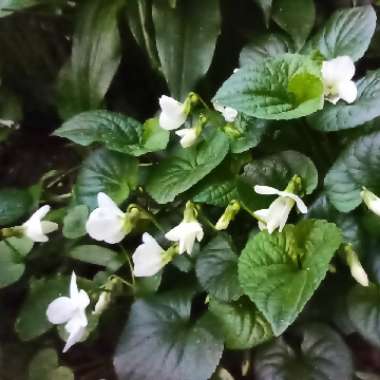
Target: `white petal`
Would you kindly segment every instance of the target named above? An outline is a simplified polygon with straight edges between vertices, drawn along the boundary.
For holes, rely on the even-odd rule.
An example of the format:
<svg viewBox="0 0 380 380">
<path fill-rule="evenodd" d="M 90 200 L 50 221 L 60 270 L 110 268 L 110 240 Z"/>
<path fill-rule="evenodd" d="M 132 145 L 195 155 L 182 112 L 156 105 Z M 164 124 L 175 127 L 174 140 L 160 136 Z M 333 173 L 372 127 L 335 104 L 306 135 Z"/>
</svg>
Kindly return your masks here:
<svg viewBox="0 0 380 380">
<path fill-rule="evenodd" d="M 84 335 L 86 330 L 85 327 L 82 327 L 78 326 L 77 328 L 71 331 L 69 336 L 64 347 L 63 352 L 64 353 L 66 353 L 73 345 L 77 343 L 82 339 Z"/>
<path fill-rule="evenodd" d="M 327 61 L 323 62 L 322 67 L 322 76 L 324 80 L 327 84 L 331 84 L 336 83 L 343 81 L 348 81 L 352 79 L 355 74 L 355 66 L 353 60 L 348 56 L 341 56 L 334 59 Z"/>
<path fill-rule="evenodd" d="M 173 114 L 179 114 L 183 113 L 184 107 L 183 103 L 182 103 L 171 97 L 164 95 L 162 95 L 159 100 L 160 107 L 161 109 L 164 113 Z"/>
<path fill-rule="evenodd" d="M 187 118 L 187 116 L 184 111 L 184 105 L 174 99 L 164 95 L 159 99 L 160 106 L 162 111 L 159 118 L 159 124 L 161 128 L 168 130 L 174 130 L 178 128 L 184 124 Z"/>
<path fill-rule="evenodd" d="M 357 87 L 354 81 L 346 81 L 344 82 L 340 82 L 338 85 L 338 89 L 339 97 L 345 101 L 350 104 L 354 102 L 357 99 L 358 93 Z"/>
<path fill-rule="evenodd" d="M 179 130 L 175 132 L 178 136 L 182 137 L 180 141 L 181 146 L 184 148 L 188 148 L 195 144 L 197 140 L 197 132 L 195 128 L 187 128 L 185 129 Z"/>
<path fill-rule="evenodd" d="M 294 204 L 294 200 L 284 197 L 280 197 L 273 201 L 268 210 L 267 223 L 267 228 L 270 235 L 275 229 L 279 228 L 280 233 L 284 227 L 286 223 L 291 210 Z"/>
<path fill-rule="evenodd" d="M 45 234 L 48 234 L 57 230 L 58 230 L 58 224 L 50 221 L 42 221 L 41 224 L 42 228 L 42 232 Z"/>
<path fill-rule="evenodd" d="M 225 107 L 216 102 L 214 102 L 213 105 L 215 110 L 221 113 L 225 112 L 224 111 L 224 109 Z"/>
<path fill-rule="evenodd" d="M 109 209 L 108 210 L 116 215 L 123 216 L 124 214 L 113 200 L 106 194 L 102 192 L 98 193 L 97 198 L 99 208 Z"/>
<path fill-rule="evenodd" d="M 261 210 L 256 210 L 254 213 L 255 217 L 259 218 L 258 219 L 266 222 L 268 217 L 269 211 L 269 209 L 259 209 Z"/>
<path fill-rule="evenodd" d="M 90 299 L 86 291 L 82 289 L 81 289 L 76 300 L 77 305 L 80 310 L 85 310 L 88 306 L 90 303 Z"/>
<path fill-rule="evenodd" d="M 306 214 L 308 210 L 307 207 L 301 198 L 295 194 L 288 192 L 284 191 L 280 193 L 280 196 L 287 197 L 295 201 L 298 209 L 301 213 Z"/>
<path fill-rule="evenodd" d="M 254 191 L 259 194 L 266 195 L 280 195 L 282 192 L 279 190 L 275 188 L 269 186 L 265 186 L 255 185 L 254 187 Z"/>
<path fill-rule="evenodd" d="M 75 311 L 75 305 L 70 298 L 66 297 L 59 297 L 53 301 L 49 304 L 46 312 L 47 318 L 51 324 L 60 324 L 68 322 L 72 316 Z"/>
<path fill-rule="evenodd" d="M 73 271 L 71 276 L 70 285 L 70 297 L 72 300 L 76 300 L 78 298 L 79 294 L 79 292 L 77 284 L 77 278 L 75 272 Z"/>
<path fill-rule="evenodd" d="M 157 243 L 156 239 L 152 237 L 149 233 L 145 232 L 142 237 L 142 241 L 151 249 L 155 250 L 156 251 L 163 251 L 163 248 Z"/>
<path fill-rule="evenodd" d="M 238 115 L 238 111 L 230 107 L 225 107 L 224 111 L 223 112 L 223 116 L 225 120 L 225 121 L 230 123 L 234 122 L 236 118 Z"/>
<path fill-rule="evenodd" d="M 352 265 L 351 270 L 351 274 L 354 279 L 361 285 L 365 287 L 368 287 L 369 285 L 369 280 L 367 274 L 364 269 L 360 263 L 361 262 L 358 262 L 354 264 L 356 265 Z"/>
<path fill-rule="evenodd" d="M 48 205 L 44 205 L 35 212 L 31 217 L 32 218 L 36 218 L 40 220 L 44 218 L 47 215 L 50 210 L 50 206 Z"/>
</svg>

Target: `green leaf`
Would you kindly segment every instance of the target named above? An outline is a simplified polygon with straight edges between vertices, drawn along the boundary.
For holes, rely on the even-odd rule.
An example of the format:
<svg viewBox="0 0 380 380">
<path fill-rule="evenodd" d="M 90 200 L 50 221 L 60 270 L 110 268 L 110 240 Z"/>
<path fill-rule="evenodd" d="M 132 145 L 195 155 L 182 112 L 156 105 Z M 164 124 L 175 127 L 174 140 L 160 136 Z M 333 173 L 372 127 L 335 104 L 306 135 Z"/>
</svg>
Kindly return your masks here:
<svg viewBox="0 0 380 380">
<path fill-rule="evenodd" d="M 74 374 L 68 367 L 60 366 L 59 367 L 58 356 L 55 350 L 48 348 L 40 351 L 34 356 L 29 366 L 28 374 L 29 372 L 28 380 L 74 380 Z"/>
<path fill-rule="evenodd" d="M 225 106 L 231 107 L 250 116 L 265 119 L 291 119 L 309 115 L 322 108 L 324 103 L 320 64 L 306 56 L 295 54 L 285 54 L 278 57 L 271 57 L 241 68 L 228 79 L 218 91 L 213 101 Z"/>
<path fill-rule="evenodd" d="M 323 110 L 308 118 L 310 125 L 315 129 L 327 132 L 337 131 L 347 129 L 358 127 L 380 116 L 380 70 L 376 70 L 368 73 L 366 76 L 357 82 L 358 94 L 357 100 L 351 104 L 347 104 L 343 101 L 340 101 L 337 105 L 327 104 Z"/>
<path fill-rule="evenodd" d="M 0 17 L 5 17 L 17 11 L 18 11 L 38 5 L 46 4 L 47 2 L 48 1 L 40 0 L 0 0 Z M 49 2 L 53 3 L 53 0 Z"/>
<path fill-rule="evenodd" d="M 20 339 L 24 341 L 29 341 L 45 333 L 53 327 L 46 318 L 46 311 L 49 304 L 60 295 L 67 294 L 69 287 L 69 278 L 67 277 L 58 276 L 50 279 L 31 279 L 29 293 L 25 300 L 15 324 L 15 329 Z"/>
<path fill-rule="evenodd" d="M 131 191 L 136 188 L 138 180 L 138 164 L 136 159 L 120 153 L 108 151 L 104 149 L 99 149 L 91 154 L 84 162 L 79 173 L 74 190 L 77 204 L 86 204 L 91 210 L 97 207 L 97 193 L 103 192 L 110 196 L 118 205 L 127 199 Z"/>
<path fill-rule="evenodd" d="M 117 113 L 103 110 L 91 111 L 82 113 L 71 118 L 55 131 L 54 135 L 67 138 L 76 143 L 87 147 L 95 142 L 103 143 L 107 149 L 138 156 L 157 150 L 165 149 L 169 139 L 169 132 L 160 128 L 156 119 L 151 119 L 144 125 L 133 119 Z"/>
<path fill-rule="evenodd" d="M 221 18 L 218 0 L 181 0 L 174 9 L 164 0 L 155 0 L 153 4 L 153 18 L 155 29 L 158 52 L 163 72 L 168 83 L 171 95 L 180 100 L 185 98 L 189 91 L 193 90 L 197 83 L 208 70 L 212 61 L 217 39 L 220 33 Z"/>
<path fill-rule="evenodd" d="M 239 284 L 237 269 L 238 257 L 231 246 L 231 242 L 228 236 L 218 235 L 207 244 L 200 252 L 196 264 L 196 274 L 199 281 L 203 288 L 213 297 L 222 301 L 226 301 L 237 300 L 242 294 L 242 290 Z"/>
<path fill-rule="evenodd" d="M 367 340 L 378 347 L 380 347 L 380 289 L 378 285 L 371 284 L 369 287 L 356 286 L 349 292 L 347 305 L 349 317 L 356 330 Z"/>
<path fill-rule="evenodd" d="M 273 343 L 258 350 L 255 360 L 255 379 L 259 380 L 276 379 L 328 380 L 335 379 L 352 379 L 354 373 L 351 353 L 342 338 L 334 331 L 330 328 L 321 324 L 310 324 L 302 328 L 299 334 L 300 342 L 300 346 L 293 347 L 287 344 L 282 337 Z"/>
<path fill-rule="evenodd" d="M 99 108 L 115 74 L 121 60 L 120 45 L 120 39 L 117 21 L 118 12 L 123 4 L 121 0 L 110 0 L 105 2 L 101 0 L 92 0 L 82 4 L 76 20 L 70 61 L 64 66 L 59 75 L 58 84 L 58 106 L 61 116 L 66 119 L 80 112 Z"/>
<path fill-rule="evenodd" d="M 312 29 L 315 22 L 316 12 L 314 0 L 275 0 L 274 3 L 272 16 L 275 22 L 285 31 L 291 36 L 295 44 L 298 49 L 302 48 Z M 302 15 L 302 22 L 300 22 L 299 15 Z"/>
<path fill-rule="evenodd" d="M 259 145 L 263 136 L 267 131 L 269 127 L 269 123 L 265 120 L 261 120 L 247 117 L 241 113 L 235 121 L 234 126 L 235 130 L 239 133 L 235 136 L 229 136 L 230 140 L 231 152 L 235 154 L 242 153 Z"/>
<path fill-rule="evenodd" d="M 27 190 L 11 189 L 2 189 L 0 192 L 0 225 L 11 225 L 16 222 L 22 217 L 29 212 L 32 205 L 32 198 Z"/>
<path fill-rule="evenodd" d="M 376 27 L 376 14 L 372 6 L 364 6 L 360 7 L 348 8 L 337 10 L 330 18 L 325 25 L 308 43 L 305 50 L 308 52 L 315 50 L 319 50 L 324 55 L 326 59 L 332 59 L 341 56 L 348 55 L 355 61 L 359 60 L 365 53 L 368 48 Z"/>
<path fill-rule="evenodd" d="M 76 239 L 81 237 L 86 234 L 86 223 L 88 218 L 89 212 L 88 207 L 84 205 L 78 205 L 68 210 L 66 215 L 63 220 L 63 231 L 62 229 L 63 236 L 69 239 Z"/>
<path fill-rule="evenodd" d="M 153 294 L 156 293 L 161 283 L 162 277 L 162 271 L 160 271 L 160 272 L 153 276 L 149 277 L 143 277 L 135 278 L 135 284 L 134 293 L 135 297 L 145 297 Z"/>
<path fill-rule="evenodd" d="M 380 174 L 379 170 L 380 160 L 380 132 L 375 132 L 359 138 L 354 141 L 343 151 L 329 171 L 324 182 L 327 195 L 332 204 L 341 212 L 348 212 L 360 205 L 362 201 L 360 195 L 363 185 L 376 193 L 380 193 Z"/>
<path fill-rule="evenodd" d="M 312 161 L 307 157 L 300 153 L 293 151 L 284 151 L 253 162 L 248 164 L 244 167 L 244 171 L 242 175 L 243 180 L 253 187 L 256 185 L 262 185 L 271 186 L 281 190 L 285 189 L 291 179 L 294 175 L 298 175 L 301 178 L 303 191 L 307 194 L 311 194 L 317 186 L 318 182 L 318 172 Z"/>
<path fill-rule="evenodd" d="M 153 169 L 146 185 L 146 189 L 157 203 L 164 204 L 173 201 L 177 195 L 189 189 L 197 183 L 221 163 L 227 154 L 229 149 L 228 139 L 224 134 L 216 130 L 211 138 L 202 142 L 196 146 L 186 149 L 178 148 L 174 154 L 161 162 L 158 166 Z"/>
<path fill-rule="evenodd" d="M 264 35 L 258 36 L 251 40 L 242 50 L 240 54 L 239 61 L 241 67 L 256 63 L 260 61 L 269 57 L 274 57 L 288 53 L 289 49 L 289 43 L 286 38 L 279 34 L 270 33 Z"/>
<path fill-rule="evenodd" d="M 218 327 L 223 335 L 226 348 L 233 350 L 245 350 L 259 345 L 273 337 L 273 333 L 269 324 L 253 304 L 245 298 L 241 298 L 239 301 L 232 303 L 224 303 L 211 299 L 209 309 L 215 320 Z"/>
<path fill-rule="evenodd" d="M 22 255 L 9 243 L 9 238 L 5 241 L 1 241 L 0 244 L 0 289 L 8 286 L 19 280 L 23 274 L 25 270 L 25 266 Z"/>
<path fill-rule="evenodd" d="M 209 379 L 217 366 L 223 351 L 223 342 L 211 333 L 206 319 L 202 318 L 195 322 L 190 321 L 191 305 L 191 293 L 182 291 L 171 293 L 137 301 L 132 305 L 129 320 L 117 346 L 114 362 L 117 375 L 120 380 L 154 380 L 159 379 L 182 380 L 205 380 Z"/>
<path fill-rule="evenodd" d="M 120 257 L 118 253 L 110 249 L 103 247 L 95 245 L 81 245 L 76 247 L 69 251 L 67 255 L 72 258 L 86 263 L 97 265 L 105 267 L 112 272 L 116 272 L 124 263 L 125 261 Z"/>
<path fill-rule="evenodd" d="M 271 15 L 272 7 L 273 0 L 254 0 L 260 7 L 262 10 L 265 18 L 265 22 L 268 28 L 269 24 Z"/>
<path fill-rule="evenodd" d="M 287 225 L 282 233 L 275 233 L 271 235 L 266 231 L 260 232 L 249 240 L 239 259 L 239 281 L 244 291 L 256 305 L 270 323 L 276 336 L 281 335 L 295 319 L 302 310 L 324 278 L 328 270 L 331 259 L 340 245 L 342 240 L 340 231 L 335 225 L 321 220 L 303 220 L 297 226 Z"/>
</svg>

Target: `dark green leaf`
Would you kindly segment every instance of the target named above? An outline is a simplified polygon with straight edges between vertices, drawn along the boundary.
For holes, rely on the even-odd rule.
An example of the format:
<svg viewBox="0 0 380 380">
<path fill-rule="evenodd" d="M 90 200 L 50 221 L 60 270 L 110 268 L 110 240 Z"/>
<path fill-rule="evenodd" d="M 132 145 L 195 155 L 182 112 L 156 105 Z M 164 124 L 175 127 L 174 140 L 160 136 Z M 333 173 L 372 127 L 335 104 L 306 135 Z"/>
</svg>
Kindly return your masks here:
<svg viewBox="0 0 380 380">
<path fill-rule="evenodd" d="M 80 112 L 99 108 L 115 74 L 121 60 L 120 47 L 120 40 L 117 22 L 117 16 L 123 2 L 119 0 L 93 0 L 80 4 L 81 8 L 76 22 L 71 57 L 70 61 L 64 66 L 59 76 L 58 85 L 58 102 L 59 110 L 63 118 L 66 119 Z"/>
<path fill-rule="evenodd" d="M 176 196 L 191 188 L 221 163 L 227 154 L 229 149 L 228 138 L 222 133 L 216 130 L 211 138 L 202 142 L 196 146 L 186 149 L 178 148 L 176 152 L 170 157 L 162 161 L 158 166 L 154 168 L 148 181 L 146 188 L 149 194 L 159 203 L 163 204 L 174 200 Z"/>
<path fill-rule="evenodd" d="M 329 171 L 325 179 L 325 188 L 329 199 L 334 206 L 341 212 L 348 212 L 359 206 L 362 201 L 360 195 L 363 185 L 376 193 L 380 193 L 380 173 L 378 169 L 380 164 L 380 132 L 375 132 L 365 136 L 361 137 L 356 140 L 344 150 Z"/>
<path fill-rule="evenodd" d="M 34 356 L 29 366 L 29 373 L 28 380 L 74 380 L 74 375 L 72 371 L 67 367 L 59 366 L 58 357 L 57 353 L 52 349 L 47 348 L 40 351 Z"/>
<path fill-rule="evenodd" d="M 68 210 L 68 211 L 63 221 L 63 228 L 62 232 L 64 236 L 69 239 L 76 239 L 85 235 L 86 233 L 86 223 L 88 218 L 89 212 L 88 207 L 84 205 L 78 205 Z"/>
<path fill-rule="evenodd" d="M 9 240 L 0 242 L 0 288 L 3 288 L 12 284 L 20 279 L 23 274 L 25 270 L 25 265 L 23 261 L 23 255 L 16 250 L 9 242 Z"/>
<path fill-rule="evenodd" d="M 323 110 L 311 116 L 308 120 L 313 128 L 323 131 L 328 132 L 358 127 L 367 122 L 371 121 L 380 115 L 380 70 L 375 70 L 377 71 L 370 72 L 363 78 L 357 82 L 358 92 L 358 98 L 353 104 L 347 104 L 343 101 L 340 101 L 337 105 L 327 104 Z"/>
<path fill-rule="evenodd" d="M 314 0 L 274 0 L 273 13 L 272 17 L 277 24 L 291 36 L 297 48 L 298 49 L 302 48 L 314 25 L 316 13 Z M 300 22 L 299 15 L 302 15 L 302 22 Z"/>
<path fill-rule="evenodd" d="M 196 264 L 196 272 L 198 280 L 204 289 L 213 297 L 222 301 L 227 301 L 236 300 L 243 294 L 239 284 L 237 270 L 238 257 L 232 248 L 228 237 L 226 236 L 219 235 L 208 243 L 200 252 Z"/>
<path fill-rule="evenodd" d="M 376 14 L 374 10 L 371 6 L 364 6 L 360 7 L 348 8 L 338 10 L 332 15 L 325 25 L 308 43 L 306 47 L 306 51 L 318 50 L 324 55 L 326 59 L 332 59 L 341 56 L 348 55 L 355 61 L 359 60 L 367 50 L 375 30 L 376 24 Z"/>
<path fill-rule="evenodd" d="M 284 151 L 248 164 L 244 168 L 244 172 L 241 177 L 251 186 L 262 185 L 271 186 L 281 190 L 285 189 L 291 179 L 295 174 L 301 177 L 303 191 L 307 194 L 311 194 L 315 189 L 318 183 L 318 172 L 312 161 L 307 157 L 300 153 L 293 151 Z"/>
<path fill-rule="evenodd" d="M 220 33 L 221 18 L 218 0 L 181 0 L 174 9 L 164 0 L 155 0 L 153 7 L 153 19 L 155 27 L 157 46 L 163 72 L 168 83 L 171 95 L 178 99 L 184 99 L 189 91 L 193 90 L 199 80 L 208 70 L 213 57 L 217 39 Z"/>
<path fill-rule="evenodd" d="M 49 279 L 31 280 L 29 293 L 22 307 L 19 315 L 16 321 L 15 328 L 20 339 L 24 341 L 29 341 L 43 334 L 53 327 L 47 319 L 46 312 L 48 305 L 58 296 L 67 294 L 69 286 L 69 281 L 68 277 L 57 276 L 57 277 Z"/>
<path fill-rule="evenodd" d="M 265 119 L 291 119 L 309 115 L 322 108 L 324 103 L 320 64 L 306 56 L 295 54 L 285 54 L 278 57 L 271 57 L 241 68 L 228 79 L 218 91 L 213 101 L 225 106 L 231 107 L 250 116 Z"/>
<path fill-rule="evenodd" d="M 104 192 L 113 199 L 116 203 L 120 204 L 127 199 L 131 191 L 137 186 L 138 178 L 138 168 L 136 159 L 120 153 L 108 151 L 104 149 L 99 149 L 91 154 L 84 162 L 79 173 L 74 190 L 77 204 L 85 204 L 91 209 L 97 208 L 97 193 Z"/>
<path fill-rule="evenodd" d="M 84 262 L 96 265 L 103 266 L 113 272 L 117 271 L 125 262 L 118 253 L 110 249 L 103 247 L 95 245 L 81 245 L 74 248 L 68 252 L 68 256 L 74 259 Z"/>
<path fill-rule="evenodd" d="M 289 345 L 281 338 L 269 345 L 264 346 L 257 354 L 254 367 L 257 380 L 291 380 L 295 379 L 310 380 L 327 380 L 338 379 L 345 380 L 352 379 L 353 375 L 353 366 L 351 354 L 348 348 L 341 337 L 334 331 L 328 327 L 320 324 L 311 324 L 304 327 L 301 331 L 301 342 L 300 347 L 293 348 Z"/>
<path fill-rule="evenodd" d="M 265 59 L 269 57 L 275 57 L 289 52 L 289 44 L 286 38 L 279 34 L 272 34 L 266 34 L 255 38 L 244 47 L 240 54 L 239 60 L 240 66 L 245 66 L 256 63 L 261 60 Z"/>
<path fill-rule="evenodd" d="M 223 342 L 210 332 L 206 319 L 202 318 L 195 322 L 190 322 L 191 302 L 191 296 L 188 292 L 181 291 L 174 293 L 157 296 L 144 300 L 137 301 L 133 304 L 128 322 L 117 347 L 114 362 L 117 375 L 120 380 L 155 380 L 159 379 L 172 380 L 205 380 L 209 379 L 217 366 L 223 351 Z"/>
<path fill-rule="evenodd" d="M 244 291 L 256 305 L 270 323 L 276 336 L 281 334 L 295 320 L 324 278 L 328 270 L 331 259 L 340 245 L 342 240 L 340 231 L 335 225 L 321 220 L 303 220 L 297 226 L 287 225 L 282 233 L 275 233 L 271 235 L 266 231 L 260 232 L 249 240 L 239 259 L 239 281 Z"/>
<path fill-rule="evenodd" d="M 9 189 L 0 190 L 0 225 L 10 225 L 16 222 L 23 216 L 28 213 L 32 205 L 32 198 L 27 190 Z"/>
<path fill-rule="evenodd" d="M 380 290 L 379 286 L 374 284 L 367 287 L 363 287 L 358 285 L 353 288 L 349 294 L 348 299 L 348 309 L 349 317 L 355 328 L 364 338 L 376 346 L 380 347 Z"/>
<path fill-rule="evenodd" d="M 144 125 L 133 119 L 117 113 L 102 110 L 85 112 L 75 116 L 64 123 L 54 134 L 58 136 L 67 138 L 76 143 L 84 146 L 88 146 L 95 142 L 103 143 L 108 149 L 135 156 L 139 156 L 151 151 L 165 149 L 169 139 L 169 132 L 160 128 L 156 119 L 152 119 Z"/>
<path fill-rule="evenodd" d="M 232 303 L 224 303 L 211 299 L 209 309 L 215 320 L 224 338 L 226 348 L 234 350 L 250 349 L 272 338 L 273 334 L 269 324 L 253 304 L 245 298 L 241 298 L 239 301 Z"/>
</svg>

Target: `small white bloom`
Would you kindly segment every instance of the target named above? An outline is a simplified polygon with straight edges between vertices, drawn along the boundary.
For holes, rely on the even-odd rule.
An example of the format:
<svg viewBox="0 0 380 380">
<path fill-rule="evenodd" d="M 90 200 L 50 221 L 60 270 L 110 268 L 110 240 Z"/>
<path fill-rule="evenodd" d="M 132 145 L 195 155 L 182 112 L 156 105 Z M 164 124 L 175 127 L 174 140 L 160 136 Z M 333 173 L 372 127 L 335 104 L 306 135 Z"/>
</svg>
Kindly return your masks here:
<svg viewBox="0 0 380 380">
<path fill-rule="evenodd" d="M 356 84 L 352 79 L 355 74 L 355 64 L 349 56 L 341 56 L 331 60 L 323 62 L 322 67 L 322 75 L 325 91 L 325 96 L 328 101 L 334 104 L 336 104 L 341 98 L 348 103 L 352 103 L 356 100 L 358 93 Z"/>
<path fill-rule="evenodd" d="M 195 144 L 197 140 L 198 136 L 198 133 L 196 128 L 185 128 L 175 132 L 175 134 L 181 137 L 180 142 L 180 143 L 183 148 L 188 148 Z"/>
<path fill-rule="evenodd" d="M 185 123 L 187 116 L 185 112 L 185 105 L 170 97 L 164 95 L 160 97 L 159 101 L 161 112 L 159 119 L 159 123 L 160 127 L 166 130 L 174 130 L 179 128 Z"/>
<path fill-rule="evenodd" d="M 264 195 L 278 195 L 279 197 L 273 201 L 269 208 L 267 209 L 258 210 L 254 212 L 255 216 L 259 218 L 259 228 L 262 230 L 267 229 L 270 234 L 278 228 L 281 233 L 286 223 L 290 213 L 294 205 L 297 205 L 298 210 L 303 214 L 307 214 L 307 207 L 299 196 L 289 192 L 283 191 L 267 186 L 260 186 L 256 185 L 254 189 L 256 193 Z"/>
<path fill-rule="evenodd" d="M 354 279 L 361 285 L 365 287 L 369 287 L 369 280 L 367 274 L 361 264 L 359 260 L 358 260 L 352 264 L 350 268 L 351 274 Z"/>
<path fill-rule="evenodd" d="M 375 214 L 379 216 L 380 216 L 380 198 L 376 196 L 373 192 L 370 191 L 365 188 L 363 188 L 363 189 L 360 194 L 360 195 L 362 199 L 369 209 L 370 210 Z"/>
<path fill-rule="evenodd" d="M 164 251 L 163 249 L 152 236 L 148 233 L 144 233 L 142 237 L 142 244 L 137 247 L 132 257 L 134 268 L 133 272 L 135 277 L 147 277 L 152 276 L 159 272 L 167 263 L 163 255 Z"/>
<path fill-rule="evenodd" d="M 51 302 L 48 306 L 46 314 L 50 323 L 59 325 L 60 324 L 65 324 L 65 328 L 69 335 L 63 350 L 64 353 L 68 351 L 71 347 L 82 339 L 86 331 L 86 327 L 88 323 L 87 317 L 85 311 L 90 302 L 88 294 L 83 290 L 78 289 L 75 272 L 73 272 L 71 277 L 70 288 L 70 297 L 60 297 Z"/>
<path fill-rule="evenodd" d="M 24 235 L 30 239 L 35 242 L 46 242 L 49 240 L 47 234 L 56 231 L 58 228 L 58 224 L 50 221 L 41 220 L 46 216 L 50 210 L 50 206 L 46 205 L 37 210 L 24 224 L 23 222 L 22 228 Z"/>
<path fill-rule="evenodd" d="M 92 211 L 86 223 L 86 230 L 92 238 L 98 241 L 104 241 L 110 244 L 115 244 L 120 242 L 127 235 L 124 227 L 125 219 L 125 213 L 122 212 L 109 196 L 104 193 L 100 192 L 97 197 L 99 207 Z"/>
<path fill-rule="evenodd" d="M 179 242 L 179 255 L 186 251 L 190 256 L 196 239 L 199 243 L 203 238 L 204 234 L 203 229 L 200 223 L 196 221 L 187 222 L 183 220 L 179 225 L 175 227 L 165 234 L 166 238 L 171 241 Z"/>
<path fill-rule="evenodd" d="M 234 122 L 238 115 L 238 111 L 230 107 L 225 107 L 217 103 L 215 103 L 213 104 L 216 111 L 220 112 L 223 116 L 226 122 L 230 123 Z"/>
<path fill-rule="evenodd" d="M 16 125 L 15 121 L 12 120 L 0 119 L 0 126 L 9 127 L 7 128 L 11 128 Z"/>
</svg>

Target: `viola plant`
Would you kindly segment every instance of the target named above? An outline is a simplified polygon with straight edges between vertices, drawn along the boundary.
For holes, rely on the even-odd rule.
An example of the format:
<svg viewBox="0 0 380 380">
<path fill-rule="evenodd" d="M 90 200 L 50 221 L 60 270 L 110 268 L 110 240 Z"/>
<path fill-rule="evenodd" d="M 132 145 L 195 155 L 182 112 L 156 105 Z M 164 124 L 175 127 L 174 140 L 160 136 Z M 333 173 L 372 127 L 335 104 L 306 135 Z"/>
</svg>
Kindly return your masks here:
<svg viewBox="0 0 380 380">
<path fill-rule="evenodd" d="M 0 370 L 13 379 L 59 379 L 180 380 L 290 380 L 347 380 L 376 379 L 379 366 L 368 359 L 380 354 L 380 123 L 380 63 L 378 6 L 367 1 L 253 0 L 147 0 L 35 1 L 9 0 L 0 4 L 0 44 L 3 48 L 0 120 L 0 158 L 5 150 L 3 186 L 0 191 L 0 351 L 5 358 Z M 28 43 L 34 35 L 39 46 L 32 52 Z M 33 55 L 18 62 L 23 53 Z M 43 73 L 36 69 L 47 64 Z"/>
</svg>

